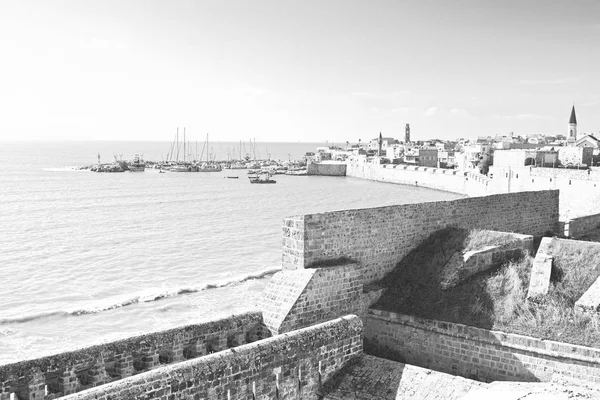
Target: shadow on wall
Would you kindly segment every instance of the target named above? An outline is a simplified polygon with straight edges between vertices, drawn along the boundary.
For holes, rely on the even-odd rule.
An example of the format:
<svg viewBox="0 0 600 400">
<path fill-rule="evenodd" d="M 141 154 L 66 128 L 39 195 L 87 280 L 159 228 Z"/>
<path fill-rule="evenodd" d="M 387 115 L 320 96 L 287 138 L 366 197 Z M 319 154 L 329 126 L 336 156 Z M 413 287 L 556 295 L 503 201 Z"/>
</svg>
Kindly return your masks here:
<svg viewBox="0 0 600 400">
<path fill-rule="evenodd" d="M 348 363 L 341 369 L 331 376 L 323 385 L 318 392 L 319 399 L 333 400 L 339 400 L 363 398 L 378 399 L 396 399 L 397 389 L 401 386 L 401 382 L 403 378 L 405 367 L 404 363 L 394 363 L 384 360 L 378 360 L 368 357 L 363 356 L 355 359 Z M 365 398 L 360 396 L 365 394 Z"/>
<path fill-rule="evenodd" d="M 386 290 L 378 302 L 372 306 L 367 319 L 364 347 L 365 353 L 482 381 L 505 380 L 538 381 L 547 378 L 544 374 L 533 374 L 523 362 L 521 356 L 525 357 L 527 352 L 517 355 L 514 349 L 507 349 L 495 335 L 488 330 L 509 321 L 523 303 L 528 285 L 531 266 L 530 252 L 533 248 L 533 237 L 521 235 L 523 248 L 506 246 L 512 234 L 501 232 L 447 228 L 432 234 L 402 260 L 380 283 Z M 448 287 L 448 277 L 460 277 L 463 272 L 454 270 L 466 266 L 455 262 L 457 255 L 462 259 L 463 255 L 474 253 L 483 248 L 480 253 L 490 263 L 465 278 L 458 280 L 454 286 Z M 494 246 L 507 249 L 505 253 L 490 253 Z"/>
<path fill-rule="evenodd" d="M 477 326 L 483 328 L 490 329 L 498 319 L 509 318 L 519 304 L 507 302 L 507 294 L 513 295 L 509 299 L 523 299 L 528 286 L 521 287 L 520 277 L 528 282 L 528 272 L 526 268 L 500 271 L 501 266 L 511 260 L 521 258 L 528 253 L 533 246 L 533 239 L 529 237 L 530 244 L 521 242 L 503 252 L 490 253 L 494 246 L 505 246 L 512 234 L 507 233 L 481 230 L 471 230 L 450 227 L 433 233 L 398 263 L 394 270 L 378 283 L 387 289 L 380 299 L 372 308 Z M 475 254 L 477 249 L 483 249 L 483 264 L 473 270 L 465 271 L 462 264 L 455 262 L 457 258 L 463 260 L 463 254 Z M 529 248 L 518 248 L 522 245 Z"/>
<path fill-rule="evenodd" d="M 501 339 L 504 333 L 485 330 L 464 325 L 432 320 L 377 310 L 372 310 L 367 318 L 365 333 L 364 352 L 368 354 L 484 382 L 501 381 L 518 381 L 529 382 L 550 381 L 554 373 L 563 368 L 562 372 L 575 370 L 576 363 L 570 364 L 563 359 L 556 357 L 541 357 L 524 346 L 518 348 L 504 344 Z M 554 367 L 547 368 L 548 364 Z"/>
</svg>

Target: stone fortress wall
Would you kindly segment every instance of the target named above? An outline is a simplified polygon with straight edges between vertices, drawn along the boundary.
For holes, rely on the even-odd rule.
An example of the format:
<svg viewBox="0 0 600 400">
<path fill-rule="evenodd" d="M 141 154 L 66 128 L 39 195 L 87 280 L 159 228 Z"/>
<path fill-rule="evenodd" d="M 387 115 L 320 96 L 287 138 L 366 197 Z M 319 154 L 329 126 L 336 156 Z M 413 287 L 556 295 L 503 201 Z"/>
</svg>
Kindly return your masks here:
<svg viewBox="0 0 600 400">
<path fill-rule="evenodd" d="M 361 354 L 364 322 L 368 338 L 373 338 L 372 332 L 381 332 L 373 310 L 368 310 L 382 292 L 373 283 L 384 276 L 413 248 L 434 231 L 450 226 L 488 229 L 538 235 L 555 230 L 558 225 L 558 190 L 504 194 L 447 201 L 332 212 L 285 218 L 283 229 L 283 270 L 274 275 L 262 297 L 260 310 L 198 326 L 185 327 L 45 358 L 0 366 L 0 399 L 50 399 L 65 395 L 72 399 L 181 398 L 194 395 L 198 398 L 234 399 L 241 398 L 317 398 L 317 392 L 325 380 Z M 400 328 L 392 321 L 386 321 L 387 337 L 395 337 L 396 352 L 406 351 L 398 343 L 418 343 L 419 337 L 431 337 L 430 331 Z M 497 376 L 486 370 L 486 363 L 478 367 L 460 357 L 456 368 L 449 367 L 451 373 L 484 379 Z M 581 349 L 582 358 L 558 358 L 547 362 L 567 364 L 569 368 L 557 367 L 554 372 L 572 369 L 581 361 L 597 360 L 596 349 Z M 456 338 L 461 354 L 465 346 L 480 346 L 477 338 L 463 335 Z M 424 358 L 440 360 L 427 365 L 437 367 L 450 350 L 440 347 L 437 353 L 425 353 Z M 525 366 L 542 363 L 533 359 L 513 357 L 511 361 Z M 548 376 L 534 372 L 522 379 L 541 380 Z M 333 320 L 349 313 L 358 315 Z M 456 329 L 470 332 L 470 327 Z M 552 347 L 539 350 L 555 351 Z"/>
<path fill-rule="evenodd" d="M 38 399 L 59 397 L 81 391 L 96 386 L 122 379 L 169 364 L 179 362 L 257 341 L 271 335 L 262 322 L 262 312 L 249 312 L 209 322 L 181 327 L 155 333 L 133 337 L 83 349 L 7 365 L 0 365 L 0 400 L 10 399 L 10 394 L 14 393 L 21 399 L 33 398 Z"/>
<path fill-rule="evenodd" d="M 449 322 L 432 320 L 378 310 L 370 310 L 365 329 L 365 341 L 378 353 L 392 352 L 401 356 L 407 363 L 486 382 L 500 381 L 549 382 L 555 374 L 593 382 L 600 382 L 600 349 L 591 348 L 484 329 Z"/>
<path fill-rule="evenodd" d="M 366 285 L 382 278 L 406 255 L 430 234 L 447 227 L 475 228 L 535 235 L 539 236 L 557 230 L 558 218 L 558 191 L 538 191 L 467 198 L 458 200 L 420 203 L 375 208 L 339 211 L 291 217 L 284 220 L 282 262 L 284 271 L 309 268 L 322 262 L 332 262 L 343 257 L 360 264 Z"/>
<path fill-rule="evenodd" d="M 312 175 L 335 176 L 346 176 L 346 171 L 347 165 L 344 163 L 326 163 L 328 162 L 318 163 L 312 162 L 307 165 L 307 175 Z"/>
<path fill-rule="evenodd" d="M 320 324 L 206 356 L 174 364 L 68 396 L 64 400 L 119 400 L 142 399 L 221 399 L 231 400 L 252 399 L 288 399 L 297 398 L 316 399 L 320 385 L 347 363 L 362 353 L 362 322 L 357 316 L 348 316 Z"/>
<path fill-rule="evenodd" d="M 348 162 L 347 176 L 364 179 L 418 186 L 458 193 L 470 196 L 482 196 L 494 194 L 544 190 L 560 190 L 560 216 L 562 221 L 567 221 L 597 213 L 600 202 L 600 169 L 583 170 L 559 168 L 544 168 L 528 166 L 520 167 L 490 167 L 489 177 L 471 172 L 460 171 L 428 167 L 420 167 L 401 165 L 368 163 L 363 160 Z"/>
</svg>

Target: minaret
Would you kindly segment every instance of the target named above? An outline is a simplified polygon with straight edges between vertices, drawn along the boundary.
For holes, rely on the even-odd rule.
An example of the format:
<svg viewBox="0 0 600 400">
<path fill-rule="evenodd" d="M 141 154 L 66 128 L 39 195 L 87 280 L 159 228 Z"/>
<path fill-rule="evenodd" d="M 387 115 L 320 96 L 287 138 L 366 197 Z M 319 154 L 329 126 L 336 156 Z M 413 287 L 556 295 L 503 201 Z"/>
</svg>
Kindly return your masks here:
<svg viewBox="0 0 600 400">
<path fill-rule="evenodd" d="M 383 144 L 382 135 L 380 131 L 378 142 L 378 156 L 381 156 L 382 154 L 382 142 Z"/>
<path fill-rule="evenodd" d="M 405 144 L 406 144 L 410 143 L 410 127 L 409 123 L 407 123 L 405 129 Z"/>
<path fill-rule="evenodd" d="M 578 139 L 577 136 L 577 123 L 574 105 L 573 104 L 571 115 L 569 121 L 569 130 L 568 141 L 570 142 L 574 142 Z"/>
</svg>

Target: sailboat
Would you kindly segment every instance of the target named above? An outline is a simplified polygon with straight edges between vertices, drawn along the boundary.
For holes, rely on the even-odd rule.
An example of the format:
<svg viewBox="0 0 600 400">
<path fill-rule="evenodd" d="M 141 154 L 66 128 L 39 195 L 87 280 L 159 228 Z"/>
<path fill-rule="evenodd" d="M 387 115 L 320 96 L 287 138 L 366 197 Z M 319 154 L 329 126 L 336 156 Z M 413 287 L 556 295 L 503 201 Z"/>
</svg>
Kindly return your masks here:
<svg viewBox="0 0 600 400">
<path fill-rule="evenodd" d="M 211 162 L 209 158 L 208 145 L 209 141 L 208 140 L 208 133 L 207 133 L 205 145 L 207 153 L 207 158 L 206 163 L 205 163 L 200 167 L 199 172 L 219 172 L 222 170 L 221 165 L 217 163 Z"/>
<path fill-rule="evenodd" d="M 179 132 L 177 129 L 177 142 L 176 146 L 177 152 L 177 157 L 175 161 L 175 165 L 174 165 L 168 170 L 171 172 L 197 172 L 198 168 L 190 162 L 186 160 L 186 144 L 187 146 L 185 127 L 184 129 L 183 152 L 183 161 L 179 160 Z"/>
</svg>

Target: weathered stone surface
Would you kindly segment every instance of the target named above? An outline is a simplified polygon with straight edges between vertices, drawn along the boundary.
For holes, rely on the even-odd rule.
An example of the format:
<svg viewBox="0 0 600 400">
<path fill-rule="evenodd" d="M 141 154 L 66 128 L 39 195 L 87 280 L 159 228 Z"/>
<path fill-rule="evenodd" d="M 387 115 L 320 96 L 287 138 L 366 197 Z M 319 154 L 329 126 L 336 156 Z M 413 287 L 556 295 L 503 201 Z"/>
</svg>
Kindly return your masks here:
<svg viewBox="0 0 600 400">
<path fill-rule="evenodd" d="M 456 399 L 475 388 L 485 387 L 483 383 L 407 364 L 392 361 L 367 355 L 363 355 L 350 363 L 324 384 L 320 392 L 324 400 L 392 400 L 396 399 L 437 400 L 451 400 Z"/>
<path fill-rule="evenodd" d="M 444 275 L 441 277 L 440 284 L 441 289 L 448 289 L 455 286 L 476 274 L 485 270 L 499 266 L 503 263 L 511 259 L 518 258 L 531 253 L 533 250 L 533 236 L 510 233 L 501 233 L 504 237 L 504 241 L 501 245 L 495 246 L 489 246 L 464 253 L 460 252 L 455 253 L 448 262 L 444 270 Z"/>
<path fill-rule="evenodd" d="M 574 345 L 484 329 L 449 322 L 432 320 L 372 309 L 367 317 L 365 328 L 365 340 L 371 348 L 398 353 L 408 363 L 435 370 L 486 382 L 493 381 L 550 381 L 553 377 L 562 376 L 566 378 L 576 377 L 584 381 L 600 383 L 600 349 Z"/>
<path fill-rule="evenodd" d="M 306 269 L 304 270 L 282 271 L 274 274 L 264 290 L 259 301 L 258 307 L 262 310 L 265 325 L 274 334 L 280 333 L 280 329 L 283 322 L 294 306 L 317 270 L 315 269 Z"/>
<path fill-rule="evenodd" d="M 600 214 L 593 214 L 569 219 L 561 223 L 562 229 L 558 232 L 568 238 L 576 239 L 581 237 L 587 234 L 595 232 L 600 228 Z"/>
<path fill-rule="evenodd" d="M 335 163 L 320 163 L 312 162 L 307 165 L 307 175 L 335 176 L 346 176 L 346 164 L 341 162 Z"/>
<path fill-rule="evenodd" d="M 225 399 L 232 400 L 290 398 L 317 399 L 317 391 L 321 384 L 349 362 L 362 354 L 362 321 L 356 316 L 351 315 L 328 322 L 198 358 L 166 366 L 121 380 L 64 397 L 68 400 L 196 399 Z"/>
<path fill-rule="evenodd" d="M 249 312 L 226 318 L 133 337 L 86 348 L 79 350 L 11 364 L 0 365 L 0 397 L 16 393 L 21 400 L 33 398 L 38 399 L 45 393 L 47 385 L 49 394 L 56 397 L 118 380 L 162 365 L 200 356 L 264 338 L 271 335 L 264 326 L 261 312 Z"/>
<path fill-rule="evenodd" d="M 558 191 L 540 191 L 515 193 L 469 198 L 450 201 L 423 203 L 355 210 L 347 210 L 291 217 L 284 220 L 283 270 L 303 269 L 315 262 L 346 257 L 358 263 L 363 269 L 365 285 L 379 280 L 392 270 L 399 261 L 428 236 L 434 232 L 447 227 L 475 228 L 533 235 L 542 235 L 557 228 L 558 220 Z"/>
<path fill-rule="evenodd" d="M 531 301 L 539 301 L 541 297 L 546 295 L 549 289 L 553 258 L 550 254 L 552 245 L 553 238 L 543 238 L 541 242 L 535 257 L 531 273 L 530 281 L 527 295 L 527 299 Z"/>
<path fill-rule="evenodd" d="M 263 293 L 260 304 L 264 314 L 265 325 L 270 329 L 272 334 L 287 332 L 341 316 L 349 313 L 360 314 L 364 309 L 362 301 L 363 284 L 362 272 L 358 264 L 350 263 L 345 265 L 287 271 L 281 271 L 274 276 Z"/>
<path fill-rule="evenodd" d="M 482 399 L 491 400 L 554 400 L 583 399 L 596 399 L 600 398 L 600 385 L 575 379 L 566 379 L 563 377 L 553 377 L 552 382 L 494 382 L 479 388 L 475 388 L 459 399 L 462 400 L 478 400 Z"/>
</svg>

